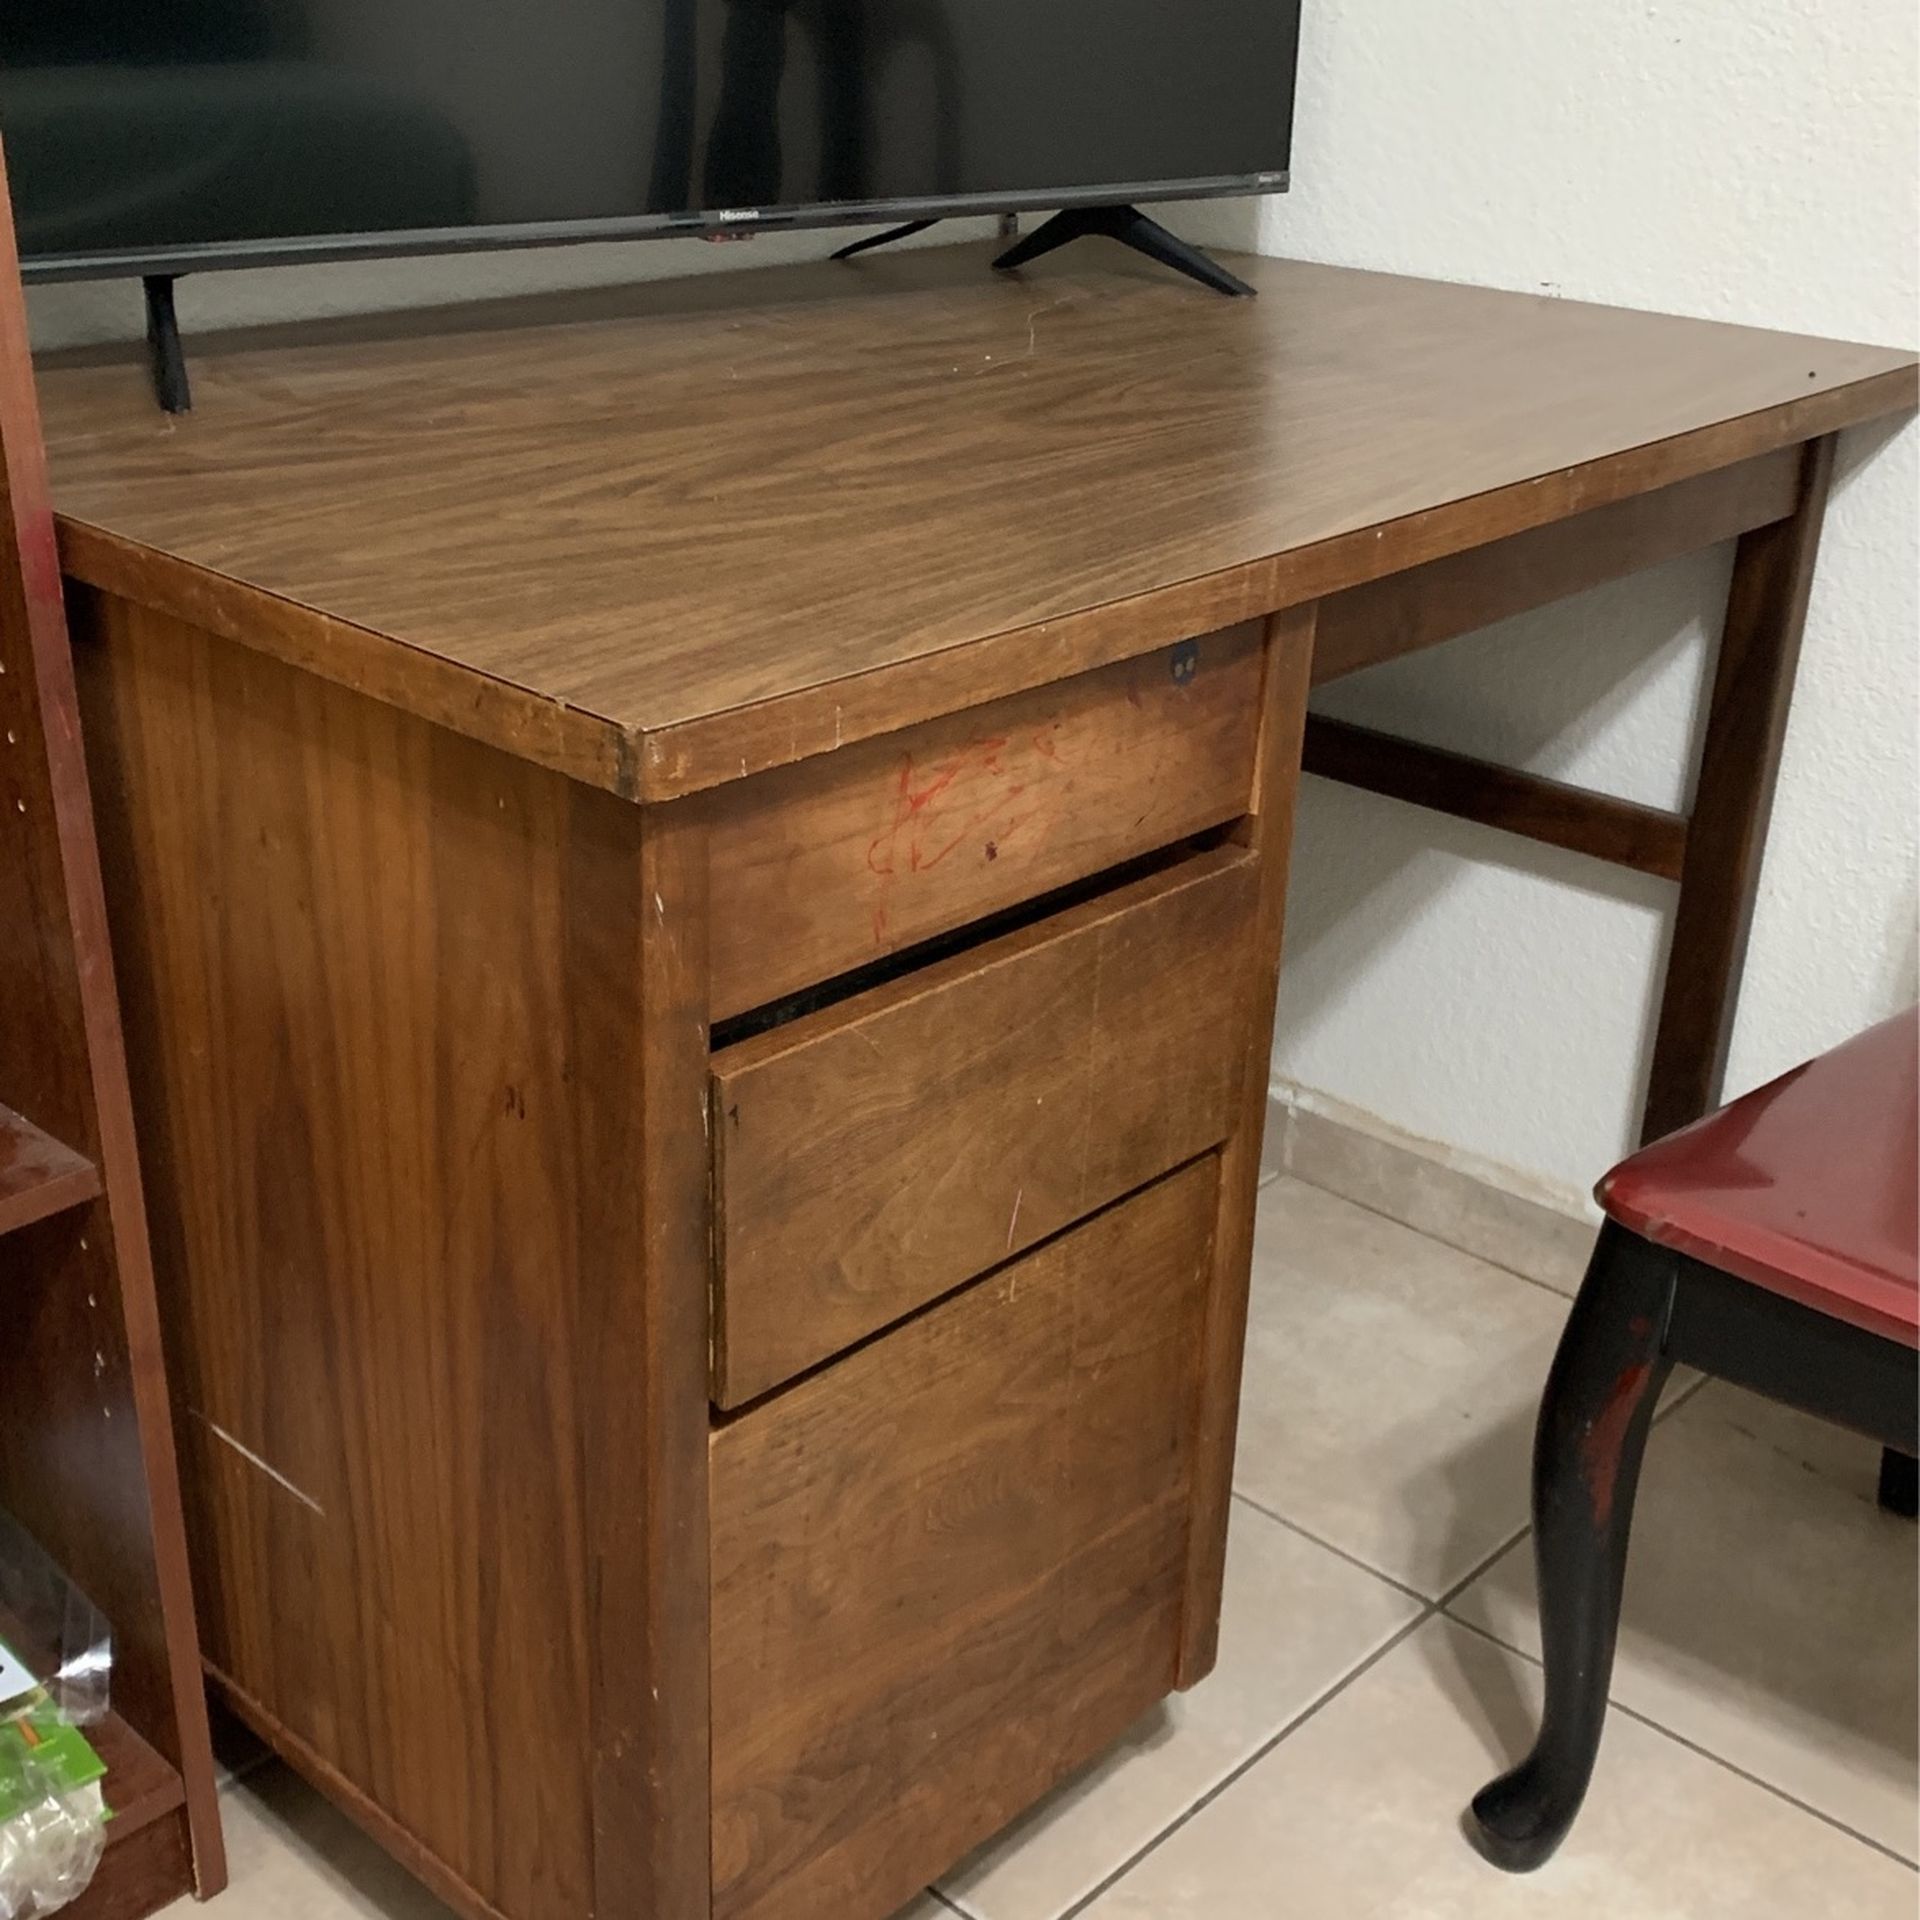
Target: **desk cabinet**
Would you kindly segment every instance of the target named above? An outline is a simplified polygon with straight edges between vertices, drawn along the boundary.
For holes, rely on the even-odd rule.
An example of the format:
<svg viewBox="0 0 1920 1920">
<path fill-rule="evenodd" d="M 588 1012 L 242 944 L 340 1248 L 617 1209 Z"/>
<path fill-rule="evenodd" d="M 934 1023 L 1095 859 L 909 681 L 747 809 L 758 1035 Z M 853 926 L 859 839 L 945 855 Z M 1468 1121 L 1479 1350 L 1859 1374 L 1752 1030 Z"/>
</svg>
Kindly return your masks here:
<svg viewBox="0 0 1920 1920">
<path fill-rule="evenodd" d="M 600 1911 L 690 1913 L 736 1916 L 885 1916 L 1209 1662 L 1250 1208 L 1310 620 L 1240 626 L 663 808 L 631 806 L 120 598 L 77 592 L 74 612 L 178 1355 L 210 1667 L 231 1701 L 461 1907 L 519 1917 L 585 1915 L 616 1836 L 640 1888 L 667 1885 L 679 1833 L 699 1895 L 637 1893 Z M 643 1773 L 610 1729 L 620 1711 L 650 1754 Z"/>
</svg>

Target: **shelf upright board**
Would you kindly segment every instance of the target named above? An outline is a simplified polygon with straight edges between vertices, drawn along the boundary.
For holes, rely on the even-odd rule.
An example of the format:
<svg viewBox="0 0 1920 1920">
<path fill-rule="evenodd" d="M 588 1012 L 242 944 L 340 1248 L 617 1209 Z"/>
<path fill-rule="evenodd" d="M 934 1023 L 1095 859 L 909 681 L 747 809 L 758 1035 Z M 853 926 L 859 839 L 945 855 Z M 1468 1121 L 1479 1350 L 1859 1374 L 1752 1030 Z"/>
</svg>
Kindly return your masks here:
<svg viewBox="0 0 1920 1920">
<path fill-rule="evenodd" d="M 187 1891 L 217 1892 L 226 1878 L 196 1640 L 178 1481 L 121 1032 L 16 248 L 0 155 L 0 1501 L 106 1614 L 114 1629 L 113 1717 L 101 1731 L 111 1821 L 108 1850 L 89 1890 L 67 1911 L 77 1920 L 135 1920 Z"/>
</svg>

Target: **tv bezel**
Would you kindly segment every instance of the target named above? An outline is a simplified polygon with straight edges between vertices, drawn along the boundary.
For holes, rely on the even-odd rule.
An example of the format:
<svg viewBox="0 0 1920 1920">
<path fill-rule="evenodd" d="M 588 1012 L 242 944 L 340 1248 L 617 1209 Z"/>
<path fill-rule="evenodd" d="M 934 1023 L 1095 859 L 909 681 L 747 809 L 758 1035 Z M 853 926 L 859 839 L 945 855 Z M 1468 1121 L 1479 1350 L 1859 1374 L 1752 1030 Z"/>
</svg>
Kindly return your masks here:
<svg viewBox="0 0 1920 1920">
<path fill-rule="evenodd" d="M 22 278 L 36 283 L 158 276 L 371 259 L 424 257 L 650 238 L 745 236 L 764 232 L 1044 211 L 1070 207 L 1254 196 L 1285 192 L 1290 187 L 1290 166 L 1240 175 L 851 202 L 835 202 L 433 229 L 386 229 L 357 234 L 327 234 L 81 254 L 22 255 Z"/>
</svg>

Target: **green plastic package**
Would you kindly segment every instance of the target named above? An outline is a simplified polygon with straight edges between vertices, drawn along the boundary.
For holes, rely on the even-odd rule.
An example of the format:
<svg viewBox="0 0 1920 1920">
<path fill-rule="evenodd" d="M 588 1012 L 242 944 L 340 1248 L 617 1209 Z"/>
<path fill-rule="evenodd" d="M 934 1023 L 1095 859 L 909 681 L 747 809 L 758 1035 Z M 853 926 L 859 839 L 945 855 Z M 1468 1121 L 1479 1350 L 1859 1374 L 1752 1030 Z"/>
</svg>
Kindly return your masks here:
<svg viewBox="0 0 1920 1920">
<path fill-rule="evenodd" d="M 80 1730 L 71 1724 L 45 1689 L 35 1686 L 0 1705 L 0 1920 L 38 1920 L 74 1900 L 88 1885 L 104 1848 L 107 1813 L 101 1787 L 106 1767 Z M 22 1671 L 0 1644 L 0 1674 Z"/>
</svg>

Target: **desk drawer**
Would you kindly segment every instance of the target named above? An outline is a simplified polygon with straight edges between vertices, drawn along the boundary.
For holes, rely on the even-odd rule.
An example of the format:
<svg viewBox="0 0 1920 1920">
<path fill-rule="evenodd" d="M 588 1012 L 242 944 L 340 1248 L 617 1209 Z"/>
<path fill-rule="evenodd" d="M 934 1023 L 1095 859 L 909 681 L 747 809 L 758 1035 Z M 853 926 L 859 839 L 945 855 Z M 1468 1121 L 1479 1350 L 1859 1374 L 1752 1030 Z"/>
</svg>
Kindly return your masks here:
<svg viewBox="0 0 1920 1920">
<path fill-rule="evenodd" d="M 1208 853 L 720 1052 L 714 1059 L 716 1240 L 714 1399 L 736 1407 L 1219 1142 L 1229 1129 L 1241 1085 L 1256 856 L 1230 847 Z"/>
<path fill-rule="evenodd" d="M 1262 661 L 1262 627 L 1248 624 L 865 742 L 743 782 L 717 803 L 712 832 L 712 1017 L 727 1019 L 1232 819 L 1248 809 L 1252 786 Z"/>
<path fill-rule="evenodd" d="M 1218 1160 L 1211 1154 L 716 1431 L 711 1444 L 713 1873 L 715 1920 L 890 1912 L 1114 1739 L 1174 1683 Z"/>
</svg>

